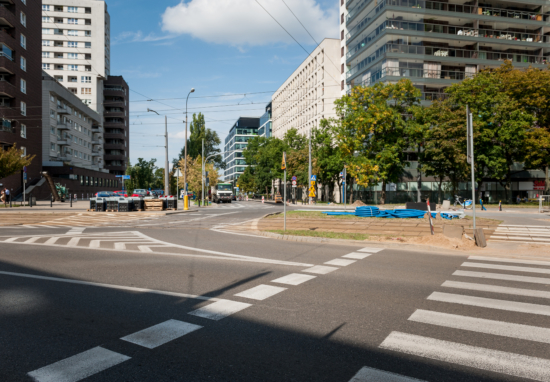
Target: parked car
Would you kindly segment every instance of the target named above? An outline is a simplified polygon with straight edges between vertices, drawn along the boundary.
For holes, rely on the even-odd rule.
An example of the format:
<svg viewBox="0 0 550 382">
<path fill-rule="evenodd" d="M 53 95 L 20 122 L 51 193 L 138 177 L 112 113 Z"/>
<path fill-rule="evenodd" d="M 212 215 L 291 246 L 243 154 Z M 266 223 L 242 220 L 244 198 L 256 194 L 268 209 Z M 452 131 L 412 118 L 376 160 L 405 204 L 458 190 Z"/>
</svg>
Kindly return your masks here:
<svg viewBox="0 0 550 382">
<path fill-rule="evenodd" d="M 147 190 L 143 189 L 134 189 L 132 197 L 142 197 L 149 196 L 149 192 Z"/>
<path fill-rule="evenodd" d="M 125 191 L 115 191 L 113 192 L 117 195 L 116 196 L 124 197 L 128 197 L 127 192 Z"/>
<path fill-rule="evenodd" d="M 110 191 L 100 191 L 95 194 L 96 197 L 112 197 L 117 196 L 114 192 Z"/>
</svg>

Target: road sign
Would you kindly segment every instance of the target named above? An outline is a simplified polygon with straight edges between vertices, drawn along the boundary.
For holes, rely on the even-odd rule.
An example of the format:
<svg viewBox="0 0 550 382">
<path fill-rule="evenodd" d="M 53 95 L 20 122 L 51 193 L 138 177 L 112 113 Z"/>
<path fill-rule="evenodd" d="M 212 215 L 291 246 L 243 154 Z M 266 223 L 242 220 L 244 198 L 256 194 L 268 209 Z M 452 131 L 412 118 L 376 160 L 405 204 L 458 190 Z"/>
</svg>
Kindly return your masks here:
<svg viewBox="0 0 550 382">
<path fill-rule="evenodd" d="M 315 186 L 315 181 L 311 181 L 310 183 L 312 188 L 313 187 Z"/>
<path fill-rule="evenodd" d="M 315 197 L 315 191 L 314 187 L 311 187 L 309 190 L 309 197 Z"/>
<path fill-rule="evenodd" d="M 286 170 L 286 152 L 283 151 L 283 163 L 281 163 L 281 170 Z"/>
<path fill-rule="evenodd" d="M 344 173 L 343 175 L 343 172 L 340 172 L 339 176 L 342 177 L 343 177 Z"/>
<path fill-rule="evenodd" d="M 310 180 L 312 181 L 316 181 L 316 175 L 312 175 Z"/>
<path fill-rule="evenodd" d="M 28 172 L 27 171 L 27 167 L 25 165 L 23 168 L 24 173 Z"/>
<path fill-rule="evenodd" d="M 297 181 L 297 177 L 295 176 L 294 176 L 290 179 L 294 182 Z"/>
<path fill-rule="evenodd" d="M 292 182 L 292 187 L 297 187 L 297 182 L 298 181 L 294 180 Z"/>
<path fill-rule="evenodd" d="M 236 191 L 239 191 L 239 187 L 236 187 Z"/>
<path fill-rule="evenodd" d="M 25 171 L 23 175 L 23 180 L 26 181 L 27 179 L 27 174 Z"/>
<path fill-rule="evenodd" d="M 122 175 L 122 179 L 125 180 L 130 180 L 131 178 L 131 176 L 129 175 Z"/>
</svg>

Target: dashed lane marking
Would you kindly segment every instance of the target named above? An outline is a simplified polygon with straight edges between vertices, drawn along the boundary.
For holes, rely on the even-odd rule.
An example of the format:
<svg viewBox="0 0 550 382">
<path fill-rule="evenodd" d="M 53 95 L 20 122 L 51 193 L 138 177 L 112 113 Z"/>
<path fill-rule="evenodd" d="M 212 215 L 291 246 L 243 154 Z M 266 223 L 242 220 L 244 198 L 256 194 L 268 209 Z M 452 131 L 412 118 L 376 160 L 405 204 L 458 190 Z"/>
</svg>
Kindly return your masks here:
<svg viewBox="0 0 550 382">
<path fill-rule="evenodd" d="M 381 343 L 380 348 L 460 365 L 525 378 L 546 382 L 550 380 L 550 361 L 539 358 L 478 347 L 447 341 L 398 332 L 393 332 Z"/>
<path fill-rule="evenodd" d="M 273 286 L 261 284 L 257 286 L 239 293 L 234 295 L 236 296 L 250 299 L 259 300 L 264 300 L 286 290 L 287 288 Z"/>
<path fill-rule="evenodd" d="M 155 348 L 192 332 L 202 328 L 201 326 L 172 319 L 162 323 L 121 338 L 123 340 L 129 342 L 151 349 Z"/>
<path fill-rule="evenodd" d="M 422 310 L 418 310 L 413 313 L 409 319 L 411 321 L 445 327 L 501 336 L 545 343 L 550 343 L 550 329 L 546 328 L 532 326 L 485 319 L 431 311 Z"/>
<path fill-rule="evenodd" d="M 200 308 L 196 310 L 189 313 L 191 315 L 217 321 L 222 319 L 228 316 L 236 313 L 253 305 L 251 304 L 245 303 L 228 300 L 220 300 L 218 301 Z"/>
<path fill-rule="evenodd" d="M 346 266 L 352 264 L 356 262 L 356 260 L 337 259 L 333 259 L 324 263 L 324 264 L 338 266 Z"/>
<path fill-rule="evenodd" d="M 368 367 L 364 367 L 348 382 L 424 382 L 417 379 L 407 377 L 397 374 L 376 369 Z"/>
<path fill-rule="evenodd" d="M 356 250 L 359 252 L 362 252 L 377 253 L 385 249 L 383 248 L 376 248 L 370 247 L 366 247 L 364 248 Z"/>
<path fill-rule="evenodd" d="M 317 277 L 318 276 L 300 274 L 296 273 L 293 273 L 271 281 L 274 283 L 277 283 L 291 285 L 295 286 L 301 284 L 305 282 L 313 279 Z"/>
<path fill-rule="evenodd" d="M 356 259 L 360 260 L 370 256 L 373 254 L 367 253 L 359 253 L 355 252 L 353 253 L 352 253 L 342 256 L 344 258 Z"/>
<path fill-rule="evenodd" d="M 101 347 L 97 347 L 84 352 L 57 362 L 34 371 L 28 373 L 28 375 L 38 382 L 75 382 L 119 364 L 130 359 L 130 357 L 105 349 Z"/>
<path fill-rule="evenodd" d="M 319 274 L 327 274 L 340 268 L 318 265 L 304 270 L 301 272 L 305 272 Z"/>
</svg>

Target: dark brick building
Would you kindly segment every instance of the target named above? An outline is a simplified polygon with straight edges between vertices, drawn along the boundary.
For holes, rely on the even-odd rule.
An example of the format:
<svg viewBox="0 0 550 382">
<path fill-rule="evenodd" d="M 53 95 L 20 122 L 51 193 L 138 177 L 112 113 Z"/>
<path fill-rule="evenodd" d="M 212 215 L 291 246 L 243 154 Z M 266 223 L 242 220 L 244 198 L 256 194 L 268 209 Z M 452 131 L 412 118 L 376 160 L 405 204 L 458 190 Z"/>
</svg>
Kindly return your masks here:
<svg viewBox="0 0 550 382">
<path fill-rule="evenodd" d="M 42 115 L 41 96 L 42 80 L 41 57 L 41 2 L 16 0 L 2 0 L 0 8 L 0 116 L 1 120 L 0 131 L 0 149 L 4 150 L 14 145 L 25 150 L 27 155 L 37 155 L 28 169 L 28 185 L 40 178 L 42 155 Z M 22 172 L 0 180 L 3 185 L 12 189 L 12 196 L 17 196 L 22 185 Z"/>
<path fill-rule="evenodd" d="M 104 146 L 104 167 L 109 170 L 111 174 L 120 175 L 124 174 L 129 162 L 130 138 L 129 129 L 129 87 L 122 76 L 109 76 L 104 83 L 104 137 L 105 141 Z"/>
</svg>

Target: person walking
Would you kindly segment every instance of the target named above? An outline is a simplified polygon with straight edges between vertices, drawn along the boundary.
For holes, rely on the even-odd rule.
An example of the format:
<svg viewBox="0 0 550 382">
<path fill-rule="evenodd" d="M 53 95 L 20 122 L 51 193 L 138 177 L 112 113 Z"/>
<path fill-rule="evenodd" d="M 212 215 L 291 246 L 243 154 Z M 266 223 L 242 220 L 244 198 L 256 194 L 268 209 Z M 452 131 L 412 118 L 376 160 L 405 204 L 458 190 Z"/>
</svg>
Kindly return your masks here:
<svg viewBox="0 0 550 382">
<path fill-rule="evenodd" d="M 2 189 L 0 193 L 0 201 L 4 203 L 5 205 L 5 189 Z"/>
<path fill-rule="evenodd" d="M 6 186 L 5 191 L 5 197 L 4 201 L 6 208 L 7 206 L 7 205 L 10 201 L 10 191 Z"/>
</svg>

